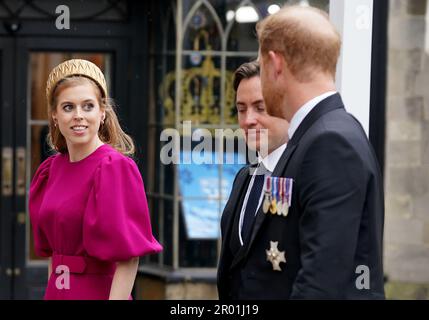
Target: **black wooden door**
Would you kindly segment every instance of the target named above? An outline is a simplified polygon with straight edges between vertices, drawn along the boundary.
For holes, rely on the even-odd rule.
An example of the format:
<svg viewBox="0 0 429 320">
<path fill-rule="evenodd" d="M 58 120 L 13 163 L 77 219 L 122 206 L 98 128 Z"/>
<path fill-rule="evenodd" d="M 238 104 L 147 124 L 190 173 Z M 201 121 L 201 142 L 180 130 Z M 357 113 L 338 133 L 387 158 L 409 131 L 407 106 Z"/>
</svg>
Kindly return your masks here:
<svg viewBox="0 0 429 320">
<path fill-rule="evenodd" d="M 13 59 L 13 40 L 0 38 L 0 42 L 0 106 L 0 145 L 1 149 L 0 176 L 1 185 L 0 204 L 0 299 L 7 299 L 11 296 L 13 284 L 13 244 L 12 225 L 14 224 L 13 217 L 13 152 L 13 127 L 10 125 L 13 118 L 13 85 L 9 79 L 13 73 L 13 65 L 10 63 Z"/>
</svg>

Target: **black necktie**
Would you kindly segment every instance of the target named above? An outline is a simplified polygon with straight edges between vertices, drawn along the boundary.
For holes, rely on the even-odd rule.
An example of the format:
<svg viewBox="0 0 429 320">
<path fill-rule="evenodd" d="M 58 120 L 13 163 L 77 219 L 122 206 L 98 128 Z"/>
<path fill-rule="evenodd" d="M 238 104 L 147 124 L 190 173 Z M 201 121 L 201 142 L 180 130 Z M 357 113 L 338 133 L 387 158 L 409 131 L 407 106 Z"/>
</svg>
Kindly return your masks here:
<svg viewBox="0 0 429 320">
<path fill-rule="evenodd" d="M 242 227 L 241 232 L 243 243 L 246 243 L 251 232 L 252 226 L 254 221 L 260 198 L 264 182 L 265 167 L 260 163 L 254 178 L 253 185 L 248 198 L 244 214 Z"/>
</svg>

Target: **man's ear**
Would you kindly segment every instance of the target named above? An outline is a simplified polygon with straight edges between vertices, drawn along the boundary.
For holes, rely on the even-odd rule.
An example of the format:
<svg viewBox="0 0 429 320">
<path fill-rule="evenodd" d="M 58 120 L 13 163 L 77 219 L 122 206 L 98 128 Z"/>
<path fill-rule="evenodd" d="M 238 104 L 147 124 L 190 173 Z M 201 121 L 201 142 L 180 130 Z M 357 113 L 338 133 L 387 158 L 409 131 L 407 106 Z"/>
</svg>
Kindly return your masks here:
<svg viewBox="0 0 429 320">
<path fill-rule="evenodd" d="M 274 51 L 269 51 L 268 53 L 268 57 L 271 61 L 270 62 L 272 63 L 274 72 L 275 72 L 275 76 L 276 78 L 282 74 L 285 66 L 285 62 L 284 58 L 282 54 Z"/>
</svg>

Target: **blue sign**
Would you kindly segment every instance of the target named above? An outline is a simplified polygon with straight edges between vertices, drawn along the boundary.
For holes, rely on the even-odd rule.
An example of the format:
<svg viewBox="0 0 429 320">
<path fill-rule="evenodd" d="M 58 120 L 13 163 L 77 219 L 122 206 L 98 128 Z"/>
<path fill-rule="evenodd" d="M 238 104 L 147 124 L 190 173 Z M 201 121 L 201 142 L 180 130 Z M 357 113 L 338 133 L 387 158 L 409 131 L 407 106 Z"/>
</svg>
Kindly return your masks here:
<svg viewBox="0 0 429 320">
<path fill-rule="evenodd" d="M 234 164 L 217 164 L 213 161 L 213 164 L 178 164 L 178 173 L 180 193 L 182 197 L 182 210 L 184 217 L 187 235 L 189 239 L 218 239 L 220 235 L 220 218 L 230 193 L 234 179 L 236 175 L 245 162 L 245 157 L 235 153 L 233 155 L 224 153 L 224 159 L 235 159 Z M 191 152 L 181 151 L 181 159 L 187 158 L 191 159 Z M 217 159 L 217 152 L 212 152 L 213 160 Z M 222 169 L 222 175 L 219 174 Z"/>
</svg>

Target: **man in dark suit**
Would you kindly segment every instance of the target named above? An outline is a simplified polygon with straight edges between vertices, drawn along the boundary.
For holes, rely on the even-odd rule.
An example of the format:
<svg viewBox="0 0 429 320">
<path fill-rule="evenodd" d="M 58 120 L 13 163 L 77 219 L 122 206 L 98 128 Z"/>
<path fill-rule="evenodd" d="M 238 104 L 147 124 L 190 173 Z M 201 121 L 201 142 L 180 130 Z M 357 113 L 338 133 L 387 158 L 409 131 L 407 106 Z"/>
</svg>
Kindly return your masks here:
<svg viewBox="0 0 429 320">
<path fill-rule="evenodd" d="M 265 177 L 270 176 L 286 147 L 288 122 L 283 119 L 269 116 L 266 111 L 261 87 L 259 63 L 255 61 L 241 65 L 236 71 L 234 77 L 234 88 L 236 92 L 236 103 L 239 127 L 244 131 L 246 142 L 249 148 L 258 151 L 258 164 L 242 168 L 236 176 L 230 197 L 223 213 L 221 222 L 222 242 L 221 256 L 218 271 L 218 289 L 220 299 L 236 298 L 234 289 L 241 280 L 239 268 L 232 271 L 231 267 L 235 260 L 246 250 L 256 214 L 263 201 L 262 189 Z M 261 125 L 262 120 L 265 124 Z"/>
<path fill-rule="evenodd" d="M 346 111 L 342 100 L 335 88 L 335 73 L 341 45 L 340 37 L 324 12 L 311 7 L 288 6 L 258 23 L 257 30 L 260 47 L 261 80 L 264 99 L 269 114 L 287 120 L 290 124 L 288 131 L 288 145 L 271 176 L 286 178 L 292 187 L 287 215 L 265 213 L 259 208 L 247 247 L 234 257 L 229 272 L 240 276 L 240 282 L 233 282 L 230 287 L 233 299 L 384 299 L 382 253 L 384 214 L 383 184 L 378 163 L 372 148 L 360 123 Z M 261 117 L 260 122 L 264 127 L 265 121 Z"/>
</svg>

